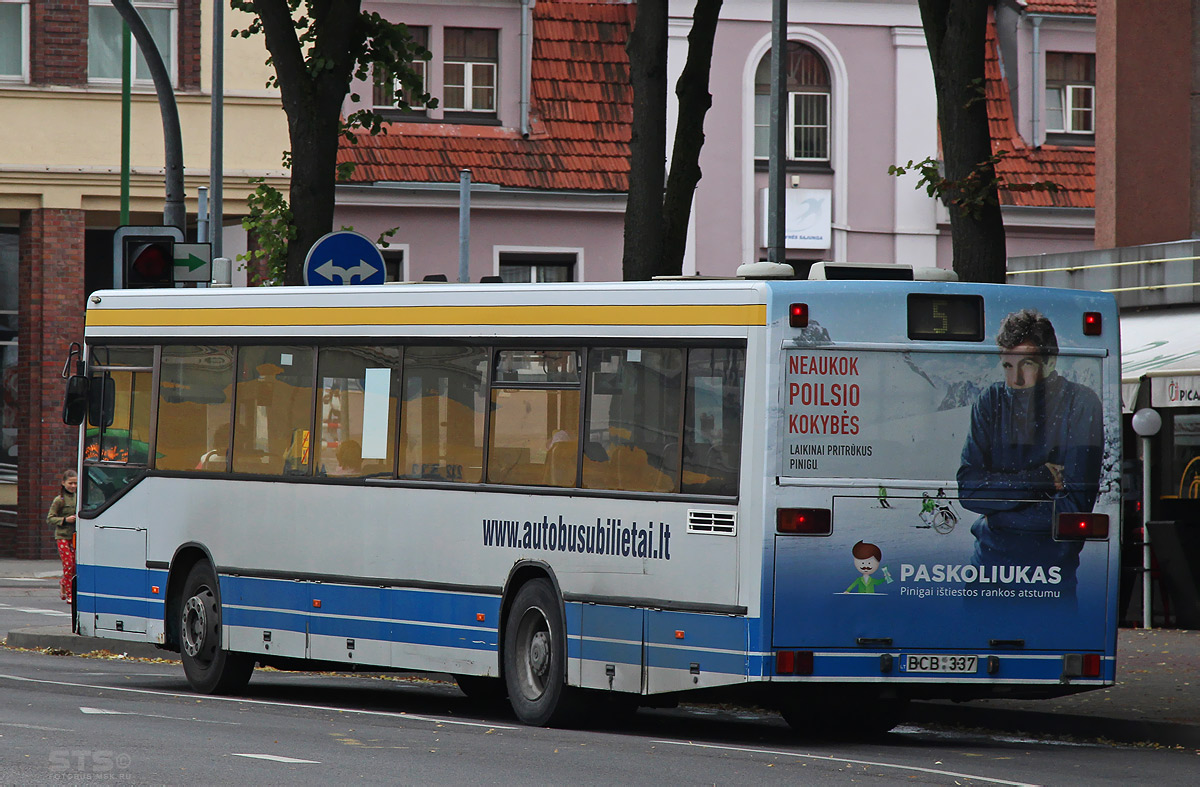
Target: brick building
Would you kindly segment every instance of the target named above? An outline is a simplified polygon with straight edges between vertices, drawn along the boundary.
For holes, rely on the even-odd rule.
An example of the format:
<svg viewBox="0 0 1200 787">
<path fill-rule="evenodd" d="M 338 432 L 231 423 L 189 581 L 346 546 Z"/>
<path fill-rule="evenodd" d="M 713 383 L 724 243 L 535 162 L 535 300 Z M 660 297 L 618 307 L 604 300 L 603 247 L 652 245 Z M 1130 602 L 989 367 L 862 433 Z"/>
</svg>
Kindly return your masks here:
<svg viewBox="0 0 1200 787">
<path fill-rule="evenodd" d="M 0 544 L 0 555 L 27 558 L 52 557 L 56 551 L 43 517 L 63 469 L 74 465 L 76 433 L 61 423 L 62 371 L 69 343 L 81 340 L 85 297 L 90 291 L 112 286 L 112 236 L 120 221 L 121 185 L 120 17 L 111 4 L 78 0 L 0 0 L 0 131 Z M 267 73 L 261 39 L 232 39 L 225 37 L 225 140 L 225 179 L 226 255 L 246 247 L 238 222 L 254 177 L 265 177 L 285 187 L 287 182 L 277 162 L 287 145 L 286 125 L 276 92 L 265 88 Z M 172 74 L 182 126 L 189 239 L 194 233 L 198 186 L 207 185 L 210 159 L 211 3 L 206 0 L 134 0 Z M 164 163 L 161 115 L 147 67 L 139 59 L 134 66 L 131 106 L 129 224 L 163 223 Z M 226 29 L 244 26 L 245 16 L 226 11 Z"/>
</svg>

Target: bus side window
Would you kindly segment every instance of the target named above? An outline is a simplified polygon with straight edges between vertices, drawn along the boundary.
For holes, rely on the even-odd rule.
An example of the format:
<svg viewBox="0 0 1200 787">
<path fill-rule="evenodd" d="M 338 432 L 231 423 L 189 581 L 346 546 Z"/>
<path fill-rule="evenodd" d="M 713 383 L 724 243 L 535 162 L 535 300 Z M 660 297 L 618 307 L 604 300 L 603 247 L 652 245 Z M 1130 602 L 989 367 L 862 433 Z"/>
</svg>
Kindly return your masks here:
<svg viewBox="0 0 1200 787">
<path fill-rule="evenodd" d="M 325 348 L 320 350 L 318 362 L 318 378 L 320 385 L 318 409 L 317 475 L 355 477 L 393 475 L 395 462 L 395 441 L 400 385 L 401 348 L 382 346 Z"/>
<path fill-rule="evenodd" d="M 486 348 L 449 346 L 426 347 L 414 346 L 405 348 L 400 419 L 401 436 L 398 459 L 400 478 L 477 483 L 483 478 L 483 430 L 486 402 L 487 352 Z"/>
<path fill-rule="evenodd" d="M 678 485 L 679 408 L 681 399 L 684 351 L 680 349 L 648 348 L 598 348 L 589 352 L 587 387 L 589 400 L 588 445 L 584 450 L 583 488 L 627 491 L 674 492 Z"/>
<path fill-rule="evenodd" d="M 84 454 L 84 475 L 80 488 L 81 512 L 97 508 L 115 496 L 136 479 L 149 463 L 152 386 L 153 349 L 146 347 L 117 347 L 99 346 L 92 348 L 90 373 L 93 393 L 99 397 L 89 409 L 89 416 L 85 427 Z"/>
<path fill-rule="evenodd" d="M 701 494 L 736 495 L 740 470 L 743 387 L 745 372 L 745 352 L 741 349 L 694 349 L 689 351 L 688 360 L 682 480 L 681 491 Z"/>
<path fill-rule="evenodd" d="M 222 472 L 227 471 L 234 376 L 234 354 L 232 346 L 165 346 L 161 352 L 156 439 L 156 468 L 163 470 L 184 471 Z"/>
<path fill-rule="evenodd" d="M 565 487 L 576 487 L 580 461 L 579 424 L 581 400 L 579 351 L 574 349 L 529 349 L 525 350 L 501 350 L 496 353 L 496 384 L 491 390 L 492 413 L 487 481 L 494 483 Z"/>
<path fill-rule="evenodd" d="M 239 348 L 235 422 L 233 429 L 233 471 L 237 473 L 276 475 L 309 475 L 311 471 L 312 442 L 311 438 L 313 383 L 313 351 L 311 347 L 289 346 L 249 346 Z"/>
</svg>

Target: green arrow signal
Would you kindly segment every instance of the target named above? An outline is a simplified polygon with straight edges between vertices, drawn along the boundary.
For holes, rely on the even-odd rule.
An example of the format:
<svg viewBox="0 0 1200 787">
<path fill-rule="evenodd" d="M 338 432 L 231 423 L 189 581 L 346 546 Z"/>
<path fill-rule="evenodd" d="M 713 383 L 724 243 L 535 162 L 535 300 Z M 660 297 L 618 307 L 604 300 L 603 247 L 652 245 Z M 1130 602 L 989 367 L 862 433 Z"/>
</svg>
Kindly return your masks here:
<svg viewBox="0 0 1200 787">
<path fill-rule="evenodd" d="M 201 258 L 194 254 L 190 254 L 185 258 L 175 258 L 174 263 L 175 267 L 186 267 L 189 272 L 195 271 L 207 264 L 208 261 Z"/>
</svg>

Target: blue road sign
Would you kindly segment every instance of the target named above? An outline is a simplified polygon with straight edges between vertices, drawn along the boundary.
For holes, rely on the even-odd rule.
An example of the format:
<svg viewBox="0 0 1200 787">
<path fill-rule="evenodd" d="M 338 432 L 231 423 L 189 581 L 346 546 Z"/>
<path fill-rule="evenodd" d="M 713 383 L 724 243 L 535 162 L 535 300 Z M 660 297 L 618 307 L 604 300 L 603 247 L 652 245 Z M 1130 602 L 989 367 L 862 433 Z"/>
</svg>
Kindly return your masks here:
<svg viewBox="0 0 1200 787">
<path fill-rule="evenodd" d="M 339 231 L 326 234 L 313 244 L 306 258 L 303 271 L 305 284 L 312 286 L 356 284 L 383 284 L 386 279 L 385 266 L 382 254 L 372 241 L 360 234 L 350 231 Z"/>
</svg>

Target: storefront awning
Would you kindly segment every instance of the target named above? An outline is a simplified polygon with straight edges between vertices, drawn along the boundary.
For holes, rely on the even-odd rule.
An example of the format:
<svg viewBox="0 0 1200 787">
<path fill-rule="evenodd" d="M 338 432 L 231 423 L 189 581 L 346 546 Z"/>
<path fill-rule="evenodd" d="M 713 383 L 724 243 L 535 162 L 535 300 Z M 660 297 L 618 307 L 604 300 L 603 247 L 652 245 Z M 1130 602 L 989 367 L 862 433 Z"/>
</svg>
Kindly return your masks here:
<svg viewBox="0 0 1200 787">
<path fill-rule="evenodd" d="M 1150 388 L 1150 405 L 1154 407 L 1200 407 L 1200 307 L 1122 315 L 1120 319 L 1122 367 L 1122 398 L 1125 412 L 1131 411 L 1142 379 L 1147 377 Z"/>
</svg>

